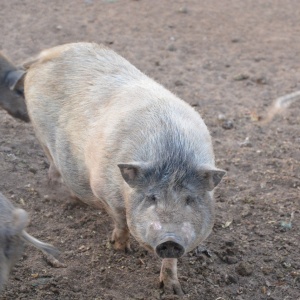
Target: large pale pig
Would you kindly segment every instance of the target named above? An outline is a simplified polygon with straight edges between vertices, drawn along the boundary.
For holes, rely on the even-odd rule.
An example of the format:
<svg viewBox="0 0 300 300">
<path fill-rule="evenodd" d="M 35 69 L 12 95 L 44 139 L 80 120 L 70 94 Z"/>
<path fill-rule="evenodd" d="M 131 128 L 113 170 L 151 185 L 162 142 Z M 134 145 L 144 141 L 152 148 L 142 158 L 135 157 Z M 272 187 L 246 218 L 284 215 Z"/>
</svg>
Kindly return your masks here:
<svg viewBox="0 0 300 300">
<path fill-rule="evenodd" d="M 225 172 L 215 167 L 211 138 L 207 128 L 200 116 L 193 108 L 141 72 L 126 60 L 108 48 L 90 43 L 75 43 L 60 46 L 44 51 L 29 65 L 25 81 L 25 96 L 30 117 L 37 136 L 50 162 L 49 177 L 61 177 L 72 193 L 86 203 L 98 207 L 104 207 L 113 219 L 115 227 L 112 234 L 112 241 L 116 249 L 129 250 L 129 232 L 145 248 L 156 253 L 162 260 L 160 279 L 165 289 L 179 294 L 183 293 L 177 277 L 177 259 L 196 247 L 210 234 L 214 221 L 214 209 L 213 190 L 219 183 Z"/>
<path fill-rule="evenodd" d="M 27 112 L 26 106 L 24 101 L 23 86 L 22 80 L 25 73 L 23 69 L 18 69 L 9 59 L 0 52 L 0 106 L 5 110 L 11 115 L 16 118 L 18 118 L 26 122 L 29 122 L 29 118 Z"/>
<path fill-rule="evenodd" d="M 25 229 L 29 222 L 29 218 L 27 212 L 19 208 L 15 208 L 9 200 L 0 192 L 0 293 L 5 283 L 8 278 L 9 273 L 12 268 L 16 262 L 22 254 L 24 243 L 24 241 L 36 247 L 42 251 L 51 255 L 57 256 L 58 252 L 52 245 L 44 243 L 36 239 L 27 233 Z"/>
</svg>

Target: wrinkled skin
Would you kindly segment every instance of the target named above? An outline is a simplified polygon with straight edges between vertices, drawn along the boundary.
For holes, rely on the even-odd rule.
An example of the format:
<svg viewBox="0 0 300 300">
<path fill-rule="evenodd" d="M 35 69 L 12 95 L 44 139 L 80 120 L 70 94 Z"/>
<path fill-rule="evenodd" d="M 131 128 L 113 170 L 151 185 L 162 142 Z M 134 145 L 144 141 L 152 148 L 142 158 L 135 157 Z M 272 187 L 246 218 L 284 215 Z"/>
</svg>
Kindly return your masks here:
<svg viewBox="0 0 300 300">
<path fill-rule="evenodd" d="M 113 220 L 115 226 L 111 239 L 116 250 L 130 250 L 129 235 L 131 234 L 147 249 L 154 252 L 163 259 L 160 279 L 166 291 L 171 291 L 181 295 L 182 291 L 177 276 L 177 259 L 194 248 L 210 234 L 214 220 L 214 209 L 213 190 L 219 183 L 225 172 L 216 168 L 210 134 L 201 117 L 194 109 L 138 70 L 127 61 L 108 48 L 91 43 L 75 43 L 63 45 L 43 51 L 32 62 L 27 64 L 28 69 L 25 78 L 25 96 L 29 114 L 36 134 L 50 162 L 49 174 L 52 180 L 61 178 L 74 195 L 89 205 L 99 208 L 104 207 Z"/>
</svg>

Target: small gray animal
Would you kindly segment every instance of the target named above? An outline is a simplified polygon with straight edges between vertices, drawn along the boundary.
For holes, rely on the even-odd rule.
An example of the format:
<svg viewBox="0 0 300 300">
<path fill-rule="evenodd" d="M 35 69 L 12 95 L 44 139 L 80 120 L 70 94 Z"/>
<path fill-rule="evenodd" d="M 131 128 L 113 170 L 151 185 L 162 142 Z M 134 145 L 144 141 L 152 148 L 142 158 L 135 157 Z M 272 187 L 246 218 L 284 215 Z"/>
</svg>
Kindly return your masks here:
<svg viewBox="0 0 300 300">
<path fill-rule="evenodd" d="M 23 251 L 24 241 L 31 244 L 42 251 L 56 257 L 59 251 L 51 245 L 42 242 L 36 239 L 27 233 L 25 229 L 29 222 L 29 220 L 27 212 L 19 208 L 15 208 L 9 200 L 0 192 L 0 293 L 8 277 L 10 272 L 15 263 L 20 257 Z"/>
<path fill-rule="evenodd" d="M 75 43 L 60 46 L 43 51 L 37 58 L 27 65 L 28 69 L 25 79 L 25 96 L 29 114 L 37 136 L 50 162 L 49 177 L 54 178 L 61 177 L 73 194 L 88 204 L 99 208 L 104 207 L 113 220 L 115 225 L 111 239 L 116 249 L 123 250 L 130 249 L 129 234 L 131 233 L 141 245 L 162 259 L 160 280 L 166 291 L 183 294 L 177 275 L 177 259 L 198 246 L 211 232 L 214 222 L 214 209 L 213 190 L 219 183 L 226 172 L 215 167 L 214 156 L 210 134 L 200 115 L 189 105 L 141 72 L 126 60 L 108 48 L 90 43 Z"/>
<path fill-rule="evenodd" d="M 13 63 L 0 52 L 0 107 L 7 111 L 10 115 L 14 117 L 22 120 L 29 123 L 29 118 L 27 112 L 26 106 L 24 100 L 23 82 L 22 81 L 25 73 L 23 69 L 18 69 Z"/>
</svg>

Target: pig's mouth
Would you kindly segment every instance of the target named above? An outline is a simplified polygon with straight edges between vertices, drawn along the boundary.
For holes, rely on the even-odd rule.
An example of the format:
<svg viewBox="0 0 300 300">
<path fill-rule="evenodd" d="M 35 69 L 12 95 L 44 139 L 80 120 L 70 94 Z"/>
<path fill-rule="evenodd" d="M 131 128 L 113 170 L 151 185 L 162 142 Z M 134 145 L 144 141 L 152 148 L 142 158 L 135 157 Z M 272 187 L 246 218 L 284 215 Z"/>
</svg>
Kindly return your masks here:
<svg viewBox="0 0 300 300">
<path fill-rule="evenodd" d="M 178 258 L 182 256 L 185 252 L 185 248 L 181 245 L 180 241 L 175 237 L 168 237 L 158 245 L 156 246 L 155 251 L 157 255 L 161 258 Z"/>
</svg>

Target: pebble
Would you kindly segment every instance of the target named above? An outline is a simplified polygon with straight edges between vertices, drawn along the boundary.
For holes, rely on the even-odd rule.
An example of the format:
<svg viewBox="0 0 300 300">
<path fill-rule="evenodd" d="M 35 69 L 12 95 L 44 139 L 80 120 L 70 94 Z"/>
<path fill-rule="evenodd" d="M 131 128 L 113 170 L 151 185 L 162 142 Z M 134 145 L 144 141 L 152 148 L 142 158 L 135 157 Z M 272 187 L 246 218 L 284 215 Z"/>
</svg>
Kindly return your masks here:
<svg viewBox="0 0 300 300">
<path fill-rule="evenodd" d="M 229 120 L 225 120 L 222 124 L 222 128 L 228 130 L 233 128 L 234 126 L 234 125 L 233 121 Z"/>
<path fill-rule="evenodd" d="M 246 74 L 240 73 L 242 74 L 239 74 L 233 77 L 235 78 L 232 78 L 236 81 L 241 81 L 249 79 L 250 76 Z"/>
<path fill-rule="evenodd" d="M 167 50 L 171 51 L 172 52 L 176 51 L 178 49 L 173 45 L 169 45 L 171 46 L 168 46 Z"/>
<path fill-rule="evenodd" d="M 235 268 L 237 273 L 242 276 L 250 276 L 253 272 L 253 266 L 246 262 L 242 262 Z"/>
</svg>

